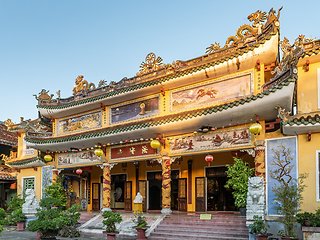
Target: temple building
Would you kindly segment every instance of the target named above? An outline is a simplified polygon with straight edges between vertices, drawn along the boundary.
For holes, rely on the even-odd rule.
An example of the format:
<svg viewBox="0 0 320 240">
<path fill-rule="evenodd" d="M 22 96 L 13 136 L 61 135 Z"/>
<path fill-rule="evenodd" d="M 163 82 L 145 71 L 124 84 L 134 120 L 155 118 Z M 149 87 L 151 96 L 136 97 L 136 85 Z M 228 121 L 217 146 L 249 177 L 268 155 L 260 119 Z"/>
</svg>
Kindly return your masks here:
<svg viewBox="0 0 320 240">
<path fill-rule="evenodd" d="M 168 215 L 173 211 L 197 212 L 214 211 L 237 211 L 231 189 L 224 187 L 227 181 L 226 164 L 233 164 L 235 157 L 240 157 L 255 170 L 255 175 L 264 178 L 266 190 L 266 216 L 275 215 L 272 190 L 273 182 L 268 171 L 272 168 L 273 150 L 281 144 L 290 149 L 294 162 L 292 166 L 295 178 L 299 173 L 308 172 L 307 187 L 304 193 L 305 201 L 302 210 L 313 211 L 320 206 L 319 165 L 320 118 L 319 114 L 320 102 L 320 40 L 308 39 L 301 35 L 291 45 L 288 39 L 280 40 L 280 10 L 258 11 L 249 15 L 248 19 L 251 24 L 243 23 L 233 36 L 228 37 L 225 44 L 214 43 L 207 47 L 204 55 L 188 60 L 164 64 L 163 59 L 150 52 L 141 64 L 136 76 L 108 84 L 101 80 L 98 85 L 88 82 L 82 74 L 76 78 L 72 96 L 62 99 L 58 90 L 56 98 L 44 89 L 37 95 L 39 118 L 35 120 L 23 120 L 19 123 L 6 123 L 10 131 L 18 133 L 19 139 L 17 156 L 9 161 L 9 165 L 18 171 L 18 192 L 33 187 L 39 200 L 42 196 L 43 189 L 50 181 L 58 176 L 64 176 L 64 185 L 69 197 L 70 204 L 81 203 L 82 209 L 88 211 L 118 209 L 133 211 L 133 199 L 139 191 L 143 197 L 143 211 L 160 211 Z"/>
<path fill-rule="evenodd" d="M 0 121 L 0 162 L 1 160 L 0 169 L 0 208 L 6 208 L 6 204 L 10 204 L 9 203 L 12 197 L 16 194 L 17 190 L 17 183 L 16 174 L 12 168 L 6 164 L 9 159 L 16 157 L 16 150 L 17 146 L 18 138 L 16 134 L 11 132 L 8 132 L 5 123 Z"/>
</svg>

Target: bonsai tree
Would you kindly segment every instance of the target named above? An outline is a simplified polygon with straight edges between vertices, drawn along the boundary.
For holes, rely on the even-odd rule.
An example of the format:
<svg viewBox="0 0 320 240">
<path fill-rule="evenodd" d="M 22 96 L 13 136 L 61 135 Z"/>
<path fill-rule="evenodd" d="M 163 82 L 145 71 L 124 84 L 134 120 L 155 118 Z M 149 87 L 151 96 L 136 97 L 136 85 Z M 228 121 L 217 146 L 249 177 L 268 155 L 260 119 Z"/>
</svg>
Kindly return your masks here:
<svg viewBox="0 0 320 240">
<path fill-rule="evenodd" d="M 301 224 L 302 226 L 311 227 L 320 227 L 320 208 L 314 213 L 306 212 L 297 214 L 296 217 L 297 222 Z"/>
<path fill-rule="evenodd" d="M 37 213 L 35 214 L 38 219 L 29 222 L 28 225 L 27 229 L 30 231 L 35 232 L 40 232 L 43 234 L 42 238 L 55 238 L 55 237 L 58 233 L 59 227 L 63 226 L 62 225 L 60 218 L 61 214 L 60 216 L 62 210 L 59 208 L 51 208 L 52 204 L 53 203 L 57 203 L 61 204 L 61 200 L 53 199 L 52 197 L 48 197 L 46 198 L 42 198 L 40 202 L 40 207 L 43 207 L 38 209 L 37 208 Z"/>
<path fill-rule="evenodd" d="M 58 177 L 55 182 L 54 181 L 51 185 L 47 185 L 45 189 L 44 193 L 46 197 L 51 197 L 57 199 L 61 202 L 60 205 L 56 205 L 59 206 L 66 206 L 67 202 L 66 197 L 63 186 L 62 182 L 62 178 L 60 178 Z"/>
<path fill-rule="evenodd" d="M 279 150 L 275 149 L 272 149 L 273 153 L 274 153 L 273 158 L 274 159 L 271 165 L 278 167 L 270 171 L 270 177 L 276 181 L 275 185 L 274 185 L 272 190 L 275 195 L 274 200 L 277 204 L 275 210 L 278 214 L 284 217 L 278 221 L 284 224 L 284 231 L 279 231 L 279 235 L 290 237 L 297 237 L 294 233 L 296 226 L 297 221 L 296 216 L 300 210 L 300 204 L 302 203 L 303 199 L 302 193 L 305 187 L 304 183 L 304 179 L 307 178 L 307 174 L 302 174 L 297 178 L 293 178 L 291 172 L 294 167 L 293 160 L 291 156 L 291 150 L 282 145 L 278 146 Z"/>
<path fill-rule="evenodd" d="M 265 223 L 262 219 L 262 216 L 260 216 L 254 215 L 253 219 L 256 221 L 249 225 L 251 235 L 252 234 L 258 235 L 257 236 L 257 238 L 260 239 L 267 239 L 269 235 L 270 236 L 273 234 L 269 234 L 268 235 L 267 230 L 268 232 L 267 227 L 270 228 L 270 226 L 269 225 L 265 225 Z"/>
<path fill-rule="evenodd" d="M 113 212 L 109 211 L 104 211 L 102 215 L 105 219 L 104 221 L 103 219 L 103 223 L 106 227 L 106 232 L 109 233 L 116 233 L 117 231 L 115 224 L 117 223 L 121 223 L 122 222 L 122 218 L 120 214 L 120 213 Z"/>
<path fill-rule="evenodd" d="M 232 165 L 227 165 L 225 166 L 229 169 L 226 171 L 228 179 L 225 188 L 229 188 L 234 189 L 232 193 L 235 200 L 235 206 L 240 208 L 241 207 L 246 207 L 247 198 L 248 186 L 248 181 L 250 176 L 251 178 L 254 174 L 254 168 L 249 169 L 248 163 L 244 162 L 242 159 L 234 157 L 234 164 Z"/>
<path fill-rule="evenodd" d="M 138 213 L 135 215 L 135 219 L 133 219 L 133 221 L 135 224 L 135 226 L 133 227 L 138 228 L 146 228 L 148 223 L 146 221 L 146 217 L 142 214 L 144 213 Z"/>
<path fill-rule="evenodd" d="M 59 236 L 72 238 L 79 237 L 80 237 L 80 234 L 78 230 L 77 229 L 77 224 L 80 217 L 80 205 L 75 204 L 65 211 L 62 211 L 60 214 L 60 221 L 62 226 L 60 231 Z"/>
<path fill-rule="evenodd" d="M 21 212 L 23 211 L 21 210 L 23 209 L 19 208 L 17 209 L 12 212 L 10 218 L 9 216 L 9 220 L 12 224 L 16 224 L 18 222 L 25 222 L 27 218 L 25 214 Z"/>
</svg>

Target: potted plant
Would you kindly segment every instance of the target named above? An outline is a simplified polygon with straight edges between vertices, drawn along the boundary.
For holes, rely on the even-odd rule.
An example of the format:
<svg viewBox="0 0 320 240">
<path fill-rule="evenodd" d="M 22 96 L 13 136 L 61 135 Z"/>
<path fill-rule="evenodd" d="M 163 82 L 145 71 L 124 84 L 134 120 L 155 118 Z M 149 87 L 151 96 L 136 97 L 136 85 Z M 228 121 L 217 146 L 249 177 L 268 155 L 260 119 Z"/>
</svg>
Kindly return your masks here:
<svg viewBox="0 0 320 240">
<path fill-rule="evenodd" d="M 10 223 L 11 222 L 15 224 L 17 224 L 17 229 L 15 230 L 20 231 L 21 231 L 25 230 L 24 225 L 27 218 L 25 214 L 21 212 L 23 211 L 21 210 L 23 209 L 19 208 L 15 210 L 11 213 L 10 219 Z"/>
<path fill-rule="evenodd" d="M 120 214 L 121 213 L 118 213 L 110 211 L 104 211 L 102 215 L 105 219 L 104 218 L 103 223 L 106 227 L 106 231 L 103 233 L 107 234 L 107 239 L 110 240 L 115 240 L 116 238 L 116 234 L 118 234 L 115 223 L 120 223 L 122 222 L 122 218 Z"/>
<path fill-rule="evenodd" d="M 254 175 L 254 168 L 249 168 L 248 163 L 244 162 L 242 159 L 234 157 L 234 163 L 233 165 L 229 165 L 227 164 L 226 166 L 228 170 L 226 171 L 228 179 L 225 188 L 229 188 L 234 189 L 232 193 L 235 200 L 235 206 L 239 208 L 240 211 L 242 216 L 245 216 L 246 211 L 245 209 L 247 200 L 248 184 L 248 179 Z"/>
<path fill-rule="evenodd" d="M 72 238 L 80 237 L 80 234 L 77 228 L 78 221 L 80 217 L 80 205 L 74 204 L 68 209 L 60 213 L 60 221 L 62 226 L 60 231 L 58 236 Z"/>
<path fill-rule="evenodd" d="M 273 154 L 274 161 L 270 164 L 277 167 L 270 170 L 270 177 L 278 183 L 274 185 L 272 189 L 275 195 L 274 200 L 277 204 L 275 207 L 276 213 L 282 216 L 278 221 L 284 224 L 284 230 L 280 230 L 277 234 L 281 236 L 281 239 L 299 239 L 295 234 L 295 229 L 297 225 L 297 221 L 296 216 L 300 210 L 300 205 L 303 200 L 302 193 L 305 187 L 304 180 L 307 176 L 307 174 L 301 174 L 297 179 L 293 178 L 291 172 L 294 167 L 293 160 L 291 156 L 291 150 L 282 145 L 279 146 L 279 150 L 272 149 L 274 156 Z"/>
<path fill-rule="evenodd" d="M 267 233 L 267 227 L 270 228 L 270 226 L 269 225 L 265 225 L 265 222 L 263 221 L 261 216 L 254 215 L 253 219 L 256 221 L 249 225 L 250 231 L 251 234 L 255 234 L 258 240 L 262 240 L 267 239 L 269 238 L 267 237 L 272 235 L 271 233 Z"/>
<path fill-rule="evenodd" d="M 320 239 L 320 208 L 318 208 L 315 213 L 306 212 L 297 214 L 296 216 L 297 222 L 301 224 L 302 228 L 303 235 L 303 239 L 307 240 L 316 239 Z"/>
<path fill-rule="evenodd" d="M 143 214 L 142 211 L 141 213 L 138 213 L 135 215 L 135 219 L 133 219 L 134 224 L 135 223 L 134 227 L 136 228 L 137 232 L 137 240 L 146 240 L 145 236 L 145 232 L 148 227 L 147 226 L 146 218 Z"/>
<path fill-rule="evenodd" d="M 54 204 L 61 204 L 60 200 L 52 198 L 53 197 L 48 197 L 46 198 L 42 198 L 40 202 L 40 208 L 37 209 L 37 213 L 35 214 L 38 219 L 29 222 L 28 225 L 27 230 L 34 232 L 40 232 L 43 234 L 40 239 L 56 239 L 55 236 L 57 236 L 59 228 L 63 225 L 60 219 L 61 214 L 60 216 L 62 210 L 59 208 L 52 208 L 50 207 Z"/>
</svg>

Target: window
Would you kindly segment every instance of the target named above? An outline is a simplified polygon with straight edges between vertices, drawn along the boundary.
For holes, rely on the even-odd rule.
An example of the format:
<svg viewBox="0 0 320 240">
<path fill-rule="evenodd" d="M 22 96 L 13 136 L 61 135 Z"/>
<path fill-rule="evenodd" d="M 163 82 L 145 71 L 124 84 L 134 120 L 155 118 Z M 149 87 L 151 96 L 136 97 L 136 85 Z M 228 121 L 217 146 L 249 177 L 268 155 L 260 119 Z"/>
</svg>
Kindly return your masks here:
<svg viewBox="0 0 320 240">
<path fill-rule="evenodd" d="M 33 177 L 27 177 L 29 178 L 24 178 L 23 181 L 23 190 L 30 189 L 34 189 L 35 182 L 35 178 Z"/>
</svg>

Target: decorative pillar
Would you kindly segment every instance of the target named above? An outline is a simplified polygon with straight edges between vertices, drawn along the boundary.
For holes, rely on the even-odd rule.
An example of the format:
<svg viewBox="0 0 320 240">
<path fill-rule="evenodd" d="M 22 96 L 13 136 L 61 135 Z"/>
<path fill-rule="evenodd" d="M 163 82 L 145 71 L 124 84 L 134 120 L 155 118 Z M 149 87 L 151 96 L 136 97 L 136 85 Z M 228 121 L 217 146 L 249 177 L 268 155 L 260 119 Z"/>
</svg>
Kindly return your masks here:
<svg viewBox="0 0 320 240">
<path fill-rule="evenodd" d="M 167 152 L 161 152 L 162 160 L 162 208 L 161 213 L 164 214 L 170 214 L 172 213 L 171 206 L 171 166 L 170 157 L 169 157 Z"/>
<path fill-rule="evenodd" d="M 111 211 L 111 169 L 113 165 L 112 165 L 108 163 L 104 163 L 103 166 L 103 203 L 103 207 L 102 212 L 107 211 Z"/>
<path fill-rule="evenodd" d="M 258 140 L 254 142 L 255 148 L 255 176 L 262 177 L 265 181 L 265 148 L 264 143 L 266 143 L 262 140 Z"/>
</svg>

